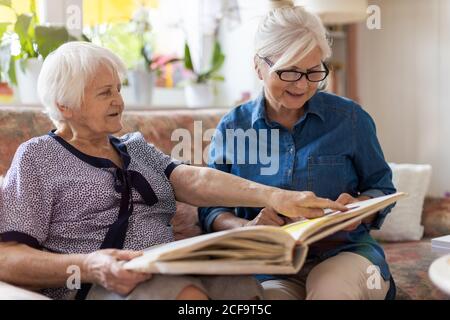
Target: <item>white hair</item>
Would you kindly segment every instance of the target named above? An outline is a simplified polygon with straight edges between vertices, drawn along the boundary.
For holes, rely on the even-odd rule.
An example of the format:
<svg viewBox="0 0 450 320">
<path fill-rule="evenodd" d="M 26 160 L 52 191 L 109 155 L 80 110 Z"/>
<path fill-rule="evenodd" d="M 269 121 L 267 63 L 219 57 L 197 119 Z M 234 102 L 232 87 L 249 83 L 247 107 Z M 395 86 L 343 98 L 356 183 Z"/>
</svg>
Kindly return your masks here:
<svg viewBox="0 0 450 320">
<path fill-rule="evenodd" d="M 112 72 L 116 72 L 122 81 L 126 73 L 126 67 L 119 57 L 107 49 L 88 42 L 74 41 L 62 45 L 48 56 L 44 62 L 38 80 L 37 89 L 40 100 L 44 107 L 46 113 L 56 126 L 63 120 L 57 105 L 61 105 L 73 109 L 79 108 L 83 102 L 85 89 L 93 79 L 99 67 L 104 65 L 111 69 Z"/>
<path fill-rule="evenodd" d="M 298 6 L 294 6 L 293 1 L 284 0 L 278 1 L 271 0 L 271 4 L 274 9 L 270 11 L 260 24 L 256 33 L 255 42 L 255 48 L 256 54 L 262 57 L 276 56 L 280 55 L 280 57 L 271 68 L 271 71 L 285 68 L 296 64 L 304 58 L 316 47 L 321 48 L 322 60 L 328 59 L 331 55 L 330 43 L 327 37 L 327 33 L 326 29 L 318 16 L 308 11 L 304 7 Z"/>
</svg>

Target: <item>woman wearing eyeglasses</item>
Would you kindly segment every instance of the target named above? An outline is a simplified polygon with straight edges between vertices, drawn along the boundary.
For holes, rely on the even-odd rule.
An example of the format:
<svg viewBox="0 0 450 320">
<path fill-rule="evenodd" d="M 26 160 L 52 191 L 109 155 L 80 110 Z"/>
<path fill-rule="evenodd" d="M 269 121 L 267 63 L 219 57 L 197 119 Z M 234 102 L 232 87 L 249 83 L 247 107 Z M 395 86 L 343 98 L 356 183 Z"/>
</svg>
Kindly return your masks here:
<svg viewBox="0 0 450 320">
<path fill-rule="evenodd" d="M 263 85 L 263 91 L 258 98 L 234 109 L 221 120 L 211 144 L 209 166 L 257 182 L 290 190 L 309 191 L 318 196 L 336 200 L 343 205 L 396 192 L 391 180 L 392 173 L 384 158 L 371 117 L 355 102 L 320 90 L 329 73 L 325 61 L 332 55 L 324 27 L 318 17 L 308 12 L 303 7 L 294 7 L 290 1 L 278 1 L 285 4 L 270 12 L 261 23 L 257 31 L 254 63 L 257 74 Z M 265 299 L 387 299 L 395 297 L 395 287 L 382 247 L 369 235 L 370 229 L 379 229 L 391 208 L 387 208 L 377 214 L 323 240 L 311 246 L 307 262 L 299 274 L 290 276 L 257 275 L 264 289 Z M 211 232 L 251 225 L 282 225 L 291 221 L 270 208 L 242 208 L 209 207 L 199 209 L 199 216 L 202 227 L 206 232 Z M 239 132 L 245 132 L 246 143 L 239 143 Z M 270 167 L 278 169 L 268 173 L 262 169 Z M 235 133 L 234 140 L 229 140 L 230 132 Z M 277 162 L 268 164 L 267 158 Z"/>
</svg>

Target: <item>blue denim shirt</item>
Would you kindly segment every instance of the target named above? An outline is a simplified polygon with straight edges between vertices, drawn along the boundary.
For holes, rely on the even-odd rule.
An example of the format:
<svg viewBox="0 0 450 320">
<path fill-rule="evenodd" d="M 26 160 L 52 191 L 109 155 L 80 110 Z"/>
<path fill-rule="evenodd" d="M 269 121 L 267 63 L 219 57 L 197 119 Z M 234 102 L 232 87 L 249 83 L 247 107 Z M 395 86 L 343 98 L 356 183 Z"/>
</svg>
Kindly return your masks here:
<svg viewBox="0 0 450 320">
<path fill-rule="evenodd" d="M 394 193 L 395 189 L 392 182 L 392 173 L 385 159 L 376 135 L 375 125 L 369 114 L 353 101 L 326 92 L 317 92 L 304 106 L 304 114 L 290 131 L 279 124 L 266 118 L 265 101 L 263 93 L 255 100 L 237 107 L 223 117 L 211 142 L 208 165 L 213 168 L 263 184 L 290 190 L 305 191 L 312 191 L 318 196 L 336 200 L 341 193 L 348 193 L 355 197 L 362 195 L 376 197 Z M 309 258 L 323 260 L 337 254 L 342 251 L 347 251 L 362 255 L 379 267 L 384 280 L 389 280 L 390 274 L 382 248 L 369 234 L 370 229 L 379 229 L 392 206 L 379 212 L 371 225 L 361 224 L 356 230 L 349 232 L 341 231 L 310 246 Z M 212 225 L 216 217 L 223 212 L 231 212 L 239 217 L 251 220 L 257 216 L 262 208 L 233 208 L 209 207 L 199 209 L 199 220 L 204 231 L 212 233 Z M 239 144 L 238 138 L 225 140 L 221 138 L 234 131 L 228 129 L 241 129 L 245 132 L 251 128 L 258 133 L 257 146 L 247 138 L 243 148 L 236 149 Z M 273 156 L 270 164 L 267 160 L 267 155 Z M 264 148 L 269 150 L 266 155 Z"/>
</svg>

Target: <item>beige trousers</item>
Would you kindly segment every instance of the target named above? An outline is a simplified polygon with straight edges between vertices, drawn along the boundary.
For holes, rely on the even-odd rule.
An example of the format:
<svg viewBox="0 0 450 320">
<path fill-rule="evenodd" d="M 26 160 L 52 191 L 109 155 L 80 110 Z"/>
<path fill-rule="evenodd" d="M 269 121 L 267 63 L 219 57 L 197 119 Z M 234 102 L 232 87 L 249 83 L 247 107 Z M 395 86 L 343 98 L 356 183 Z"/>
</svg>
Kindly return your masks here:
<svg viewBox="0 0 450 320">
<path fill-rule="evenodd" d="M 175 300 L 182 290 L 189 286 L 193 286 L 201 290 L 212 300 L 238 300 L 263 299 L 262 289 L 258 281 L 253 276 L 189 276 L 163 275 L 155 274 L 151 279 L 138 285 L 129 295 L 125 297 L 109 291 L 98 285 L 92 287 L 86 299 L 89 300 Z"/>
<path fill-rule="evenodd" d="M 380 300 L 384 300 L 389 288 L 390 282 L 384 280 L 376 267 L 366 258 L 357 254 L 348 252 L 342 252 L 337 255 L 315 265 L 305 265 L 301 272 L 293 277 L 284 279 L 270 280 L 262 282 L 264 293 L 264 299 L 273 300 Z"/>
</svg>

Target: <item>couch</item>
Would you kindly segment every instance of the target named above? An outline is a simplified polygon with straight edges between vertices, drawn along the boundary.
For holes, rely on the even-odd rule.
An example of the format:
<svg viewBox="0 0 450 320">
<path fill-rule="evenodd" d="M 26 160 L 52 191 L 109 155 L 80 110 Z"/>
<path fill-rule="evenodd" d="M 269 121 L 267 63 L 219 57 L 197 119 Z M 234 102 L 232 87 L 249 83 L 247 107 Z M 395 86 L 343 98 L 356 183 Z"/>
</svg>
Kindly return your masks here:
<svg viewBox="0 0 450 320">
<path fill-rule="evenodd" d="M 420 241 L 396 243 L 383 243 L 387 258 L 398 287 L 397 299 L 450 299 L 433 286 L 428 278 L 427 271 L 432 261 L 439 256 L 431 251 L 430 240 L 426 238 Z M 194 121 L 201 121 L 203 131 L 215 127 L 222 116 L 226 113 L 227 109 L 210 108 L 212 109 L 194 109 L 135 111 L 127 111 L 124 115 L 124 128 L 123 132 L 140 131 L 148 141 L 154 144 L 164 152 L 169 154 L 178 141 L 171 141 L 171 134 L 175 129 L 183 128 L 194 134 Z M 1 139 L 0 146 L 0 176 L 5 175 L 11 163 L 14 154 L 20 144 L 32 137 L 42 135 L 53 128 L 52 124 L 40 108 L 20 107 L 0 107 L 0 135 Z M 198 225 L 196 209 L 186 204 L 178 203 L 177 212 L 172 222 L 176 238 L 180 239 L 200 234 L 201 230 Z M 9 289 L 12 294 L 14 288 L 0 282 L 0 300 Z M 429 221 L 432 213 L 423 219 Z M 204 140 L 203 147 L 207 146 L 208 142 Z M 430 209 L 423 212 L 429 213 Z"/>
</svg>

